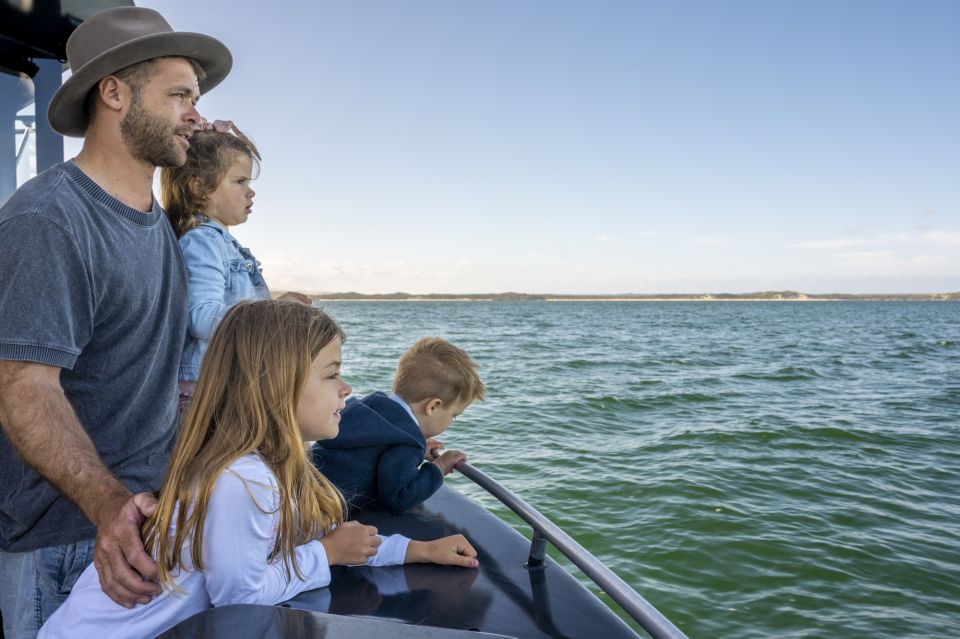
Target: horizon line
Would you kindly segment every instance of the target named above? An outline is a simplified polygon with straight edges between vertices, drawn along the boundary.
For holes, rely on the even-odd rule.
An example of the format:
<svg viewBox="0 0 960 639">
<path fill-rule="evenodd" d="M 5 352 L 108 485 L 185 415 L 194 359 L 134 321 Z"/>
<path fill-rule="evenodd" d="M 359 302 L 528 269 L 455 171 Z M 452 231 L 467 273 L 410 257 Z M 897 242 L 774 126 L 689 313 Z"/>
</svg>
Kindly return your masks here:
<svg viewBox="0 0 960 639">
<path fill-rule="evenodd" d="M 727 292 L 709 293 L 576 293 L 571 294 L 506 292 L 494 293 L 412 293 L 400 291 L 388 293 L 361 293 L 356 291 L 336 292 L 303 292 L 308 296 L 317 299 L 342 300 L 361 299 L 401 300 L 406 299 L 499 299 L 530 300 L 674 300 L 719 301 L 739 299 L 746 300 L 803 301 L 857 299 L 863 300 L 882 299 L 960 301 L 960 291 L 916 293 L 809 293 L 789 290 L 777 291 L 757 291 L 745 293 L 731 293 Z M 280 295 L 287 291 L 276 289 L 274 296 Z"/>
</svg>

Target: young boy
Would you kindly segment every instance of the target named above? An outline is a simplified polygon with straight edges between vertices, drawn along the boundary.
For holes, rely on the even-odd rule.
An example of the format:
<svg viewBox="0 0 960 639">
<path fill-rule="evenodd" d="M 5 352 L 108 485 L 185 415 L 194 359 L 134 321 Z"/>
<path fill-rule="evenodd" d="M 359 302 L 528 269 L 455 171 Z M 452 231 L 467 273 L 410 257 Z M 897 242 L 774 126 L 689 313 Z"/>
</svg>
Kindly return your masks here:
<svg viewBox="0 0 960 639">
<path fill-rule="evenodd" d="M 465 351 L 437 336 L 418 340 L 400 359 L 393 384 L 393 395 L 375 392 L 359 400 L 350 401 L 342 412 L 339 435 L 334 439 L 315 444 L 312 450 L 313 462 L 342 492 L 352 508 L 358 508 L 373 502 L 394 513 L 404 512 L 423 502 L 437 490 L 456 464 L 466 459 L 464 452 L 450 450 L 437 457 L 431 449 L 441 446 L 434 438 L 446 431 L 450 424 L 472 401 L 484 398 L 485 389 L 476 371 L 476 365 Z"/>
</svg>

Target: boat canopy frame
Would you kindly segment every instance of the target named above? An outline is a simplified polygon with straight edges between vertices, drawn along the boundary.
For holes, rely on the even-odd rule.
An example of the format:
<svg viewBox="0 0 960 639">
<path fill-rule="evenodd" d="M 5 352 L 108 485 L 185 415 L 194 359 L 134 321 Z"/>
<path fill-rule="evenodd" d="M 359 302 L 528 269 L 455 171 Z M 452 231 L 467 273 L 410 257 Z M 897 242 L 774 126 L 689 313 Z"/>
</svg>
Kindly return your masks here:
<svg viewBox="0 0 960 639">
<path fill-rule="evenodd" d="M 532 506 L 484 472 L 466 462 L 461 462 L 454 468 L 509 508 L 533 529 L 530 552 L 526 567 L 530 570 L 544 570 L 547 542 L 551 543 L 645 630 L 653 639 L 687 639 L 685 634 L 634 589 L 580 544 Z"/>
</svg>

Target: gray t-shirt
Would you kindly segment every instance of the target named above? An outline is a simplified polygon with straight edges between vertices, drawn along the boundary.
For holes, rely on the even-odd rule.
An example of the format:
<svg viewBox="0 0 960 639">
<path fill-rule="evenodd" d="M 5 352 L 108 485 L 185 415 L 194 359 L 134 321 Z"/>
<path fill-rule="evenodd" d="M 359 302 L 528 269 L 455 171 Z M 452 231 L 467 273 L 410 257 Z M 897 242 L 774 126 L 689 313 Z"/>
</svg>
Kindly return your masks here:
<svg viewBox="0 0 960 639">
<path fill-rule="evenodd" d="M 175 433 L 177 372 L 187 328 L 186 274 L 176 239 L 160 207 L 155 202 L 151 213 L 138 212 L 105 192 L 70 161 L 47 170 L 20 188 L 0 210 L 0 359 L 37 362 L 62 368 L 59 382 L 105 463 L 131 491 L 157 490 L 165 470 Z M 94 527 L 79 510 L 23 462 L 6 437 L 0 433 L 0 551 L 25 551 L 94 537 Z M 71 450 L 60 451 L 64 464 L 69 462 Z"/>
</svg>

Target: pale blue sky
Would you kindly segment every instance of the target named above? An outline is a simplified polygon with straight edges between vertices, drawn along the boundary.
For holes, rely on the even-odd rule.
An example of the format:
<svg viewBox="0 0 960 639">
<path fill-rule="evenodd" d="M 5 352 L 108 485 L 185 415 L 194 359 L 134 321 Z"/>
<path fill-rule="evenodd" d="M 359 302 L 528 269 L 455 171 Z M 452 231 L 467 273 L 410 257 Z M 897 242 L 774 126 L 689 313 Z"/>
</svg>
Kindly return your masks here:
<svg viewBox="0 0 960 639">
<path fill-rule="evenodd" d="M 233 50 L 236 65 L 227 80 L 200 102 L 205 117 L 232 119 L 254 139 L 265 156 L 252 218 L 235 233 L 261 259 L 272 287 L 317 292 L 540 292 L 573 293 L 741 292 L 784 288 L 812 292 L 924 292 L 960 290 L 960 2 L 919 0 L 706 2 L 463 0 L 268 2 L 167 0 L 137 3 L 159 9 L 176 29 L 214 34 Z"/>
</svg>

